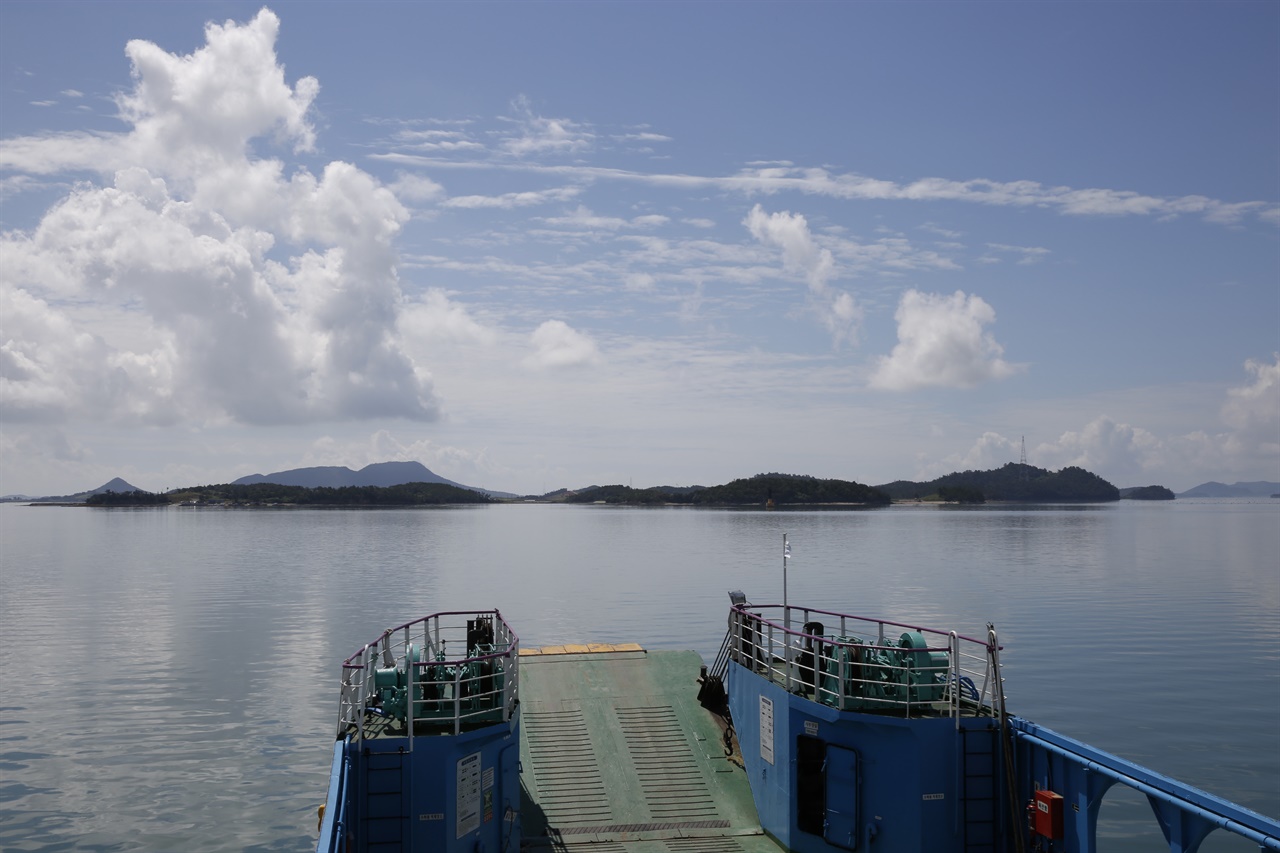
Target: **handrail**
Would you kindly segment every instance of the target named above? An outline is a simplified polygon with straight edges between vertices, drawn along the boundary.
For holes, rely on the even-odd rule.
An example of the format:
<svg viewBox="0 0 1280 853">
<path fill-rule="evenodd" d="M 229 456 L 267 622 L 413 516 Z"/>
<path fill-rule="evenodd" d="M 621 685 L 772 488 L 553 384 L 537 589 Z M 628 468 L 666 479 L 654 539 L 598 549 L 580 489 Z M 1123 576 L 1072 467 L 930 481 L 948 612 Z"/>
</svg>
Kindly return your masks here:
<svg viewBox="0 0 1280 853">
<path fill-rule="evenodd" d="M 518 701 L 519 638 L 497 611 L 442 611 L 387 630 L 343 662 L 339 713 L 338 738 L 350 735 L 359 740 L 367 736 L 365 721 L 369 715 L 395 722 L 403 731 L 394 731 L 412 740 L 421 724 L 428 724 L 432 733 L 450 729 L 456 735 L 465 725 L 509 720 Z M 461 654 L 450 656 L 449 648 L 461 649 Z"/>
<path fill-rule="evenodd" d="M 867 618 L 816 608 L 742 604 L 731 607 L 726 642 L 730 658 L 784 686 L 789 692 L 807 695 L 821 703 L 843 710 L 889 712 L 915 716 L 990 716 L 998 711 L 998 678 L 992 679 L 992 656 L 997 651 L 984 642 L 952 632 L 944 632 L 889 620 Z M 789 627 L 787 623 L 804 625 L 800 630 Z M 900 637 L 891 637 L 896 629 L 902 629 Z"/>
<path fill-rule="evenodd" d="M 1060 762 L 1085 774 L 1094 774 L 1106 780 L 1105 784 L 1119 783 L 1146 796 L 1159 817 L 1171 850 L 1195 850 L 1199 844 L 1169 838 L 1167 809 L 1180 816 L 1185 835 L 1202 837 L 1214 829 L 1222 829 L 1258 844 L 1261 850 L 1280 850 L 1280 822 L 1107 752 L 1013 715 L 1008 720 L 1022 758 L 1019 769 L 1021 784 L 1027 789 L 1042 787 L 1052 762 Z M 1094 824 L 1102 799 L 1098 797 L 1085 803 Z M 1055 776 L 1060 779 L 1067 775 L 1059 765 Z M 1088 815 L 1082 815 L 1085 828 L 1091 823 Z"/>
<path fill-rule="evenodd" d="M 346 814 L 349 761 L 342 740 L 334 744 L 333 760 L 329 787 L 321 816 L 319 836 L 316 848 L 317 853 L 343 853 L 346 848 Z"/>
</svg>

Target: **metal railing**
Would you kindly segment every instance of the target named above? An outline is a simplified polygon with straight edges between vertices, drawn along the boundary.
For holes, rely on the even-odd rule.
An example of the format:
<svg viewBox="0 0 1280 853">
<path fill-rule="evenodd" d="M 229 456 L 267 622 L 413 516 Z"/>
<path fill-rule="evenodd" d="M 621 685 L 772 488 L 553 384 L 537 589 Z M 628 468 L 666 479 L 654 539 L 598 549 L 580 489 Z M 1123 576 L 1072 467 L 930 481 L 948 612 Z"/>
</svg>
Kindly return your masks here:
<svg viewBox="0 0 1280 853">
<path fill-rule="evenodd" d="M 337 737 L 365 738 L 375 731 L 385 736 L 408 736 L 411 745 L 415 733 L 458 733 L 469 726 L 510 720 L 519 699 L 519 639 L 497 610 L 445 612 L 434 614 L 387 631 L 343 662 Z"/>
<path fill-rule="evenodd" d="M 837 709 L 892 713 L 905 716 L 991 716 L 998 712 L 1002 695 L 996 668 L 998 646 L 952 632 L 942 632 L 880 619 L 872 619 L 820 609 L 748 604 L 732 606 L 721 659 L 730 659 L 784 687 L 790 693 L 801 694 Z"/>
</svg>

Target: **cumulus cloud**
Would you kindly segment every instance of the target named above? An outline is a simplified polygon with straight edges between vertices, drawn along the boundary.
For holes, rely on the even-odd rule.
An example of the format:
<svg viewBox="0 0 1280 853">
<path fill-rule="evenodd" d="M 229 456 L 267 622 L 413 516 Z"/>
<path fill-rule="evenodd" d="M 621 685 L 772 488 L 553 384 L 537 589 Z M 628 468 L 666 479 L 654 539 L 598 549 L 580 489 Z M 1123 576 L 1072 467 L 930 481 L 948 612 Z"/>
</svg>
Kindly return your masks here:
<svg viewBox="0 0 1280 853">
<path fill-rule="evenodd" d="M 1028 463 L 1036 467 L 1054 471 L 1070 466 L 1080 467 L 1098 474 L 1119 486 L 1150 485 L 1158 478 L 1167 461 L 1168 443 L 1143 428 L 1117 422 L 1107 415 L 1100 415 L 1078 430 L 1068 430 L 1053 440 L 1036 442 L 1027 449 Z M 926 479 L 961 470 L 990 470 L 1018 460 L 1021 456 L 1023 436 L 1007 437 L 989 430 L 978 438 L 968 450 L 924 467 L 918 475 Z"/>
<path fill-rule="evenodd" d="M 430 202 L 442 198 L 445 194 L 444 187 L 427 177 L 408 173 L 401 172 L 396 175 L 396 180 L 390 187 L 398 199 L 414 202 Z"/>
<path fill-rule="evenodd" d="M 880 357 L 870 381 L 871 387 L 891 391 L 907 391 L 930 387 L 969 388 L 988 381 L 1006 378 L 1018 372 L 1021 368 L 1003 360 L 1003 349 L 983 327 L 995 321 L 995 311 L 980 297 L 957 291 L 950 296 L 924 293 L 911 289 L 902 296 L 896 314 L 899 342 L 890 355 Z"/>
<path fill-rule="evenodd" d="M 1039 443 L 1033 452 L 1037 465 L 1055 470 L 1068 466 L 1076 466 L 1095 472 L 1106 472 L 1106 476 L 1121 479 L 1123 485 L 1135 477 L 1146 473 L 1163 460 L 1164 442 L 1157 436 L 1143 428 L 1124 423 L 1118 423 L 1109 416 L 1103 415 L 1096 418 L 1077 431 L 1065 431 L 1053 442 Z"/>
<path fill-rule="evenodd" d="M 443 290 L 432 288 L 420 299 L 406 304 L 399 315 L 399 328 L 407 341 L 424 340 L 451 345 L 470 344 L 489 346 L 497 342 L 497 331 L 479 322 L 462 306 L 450 300 Z"/>
<path fill-rule="evenodd" d="M 285 178 L 283 161 L 254 157 L 251 143 L 262 137 L 299 151 L 313 148 L 315 134 L 306 116 L 319 87 L 312 77 L 289 86 L 273 51 L 280 21 L 265 8 L 249 23 L 208 24 L 205 47 L 179 57 L 145 41 L 128 43 L 135 88 L 119 98 L 121 116 L 133 126 L 127 133 L 16 139 L 0 145 L 0 160 L 11 169 L 42 173 L 67 168 L 104 172 L 104 182 L 81 184 L 49 210 L 33 232 L 8 232 L 0 242 L 6 322 L 0 368 L 7 414 L 33 420 L 89 419 L 157 423 L 194 419 L 271 423 L 392 416 L 431 420 L 438 409 L 427 371 L 407 357 L 396 329 L 401 296 L 391 243 L 408 214 L 392 192 L 349 163 L 331 162 L 318 177 L 302 168 Z M 134 340 L 109 340 L 86 333 L 93 317 L 113 312 L 132 315 L 140 333 Z"/>
<path fill-rule="evenodd" d="M 757 203 L 742 222 L 760 244 L 781 250 L 784 268 L 804 276 L 820 320 L 837 345 L 855 337 L 863 312 L 849 293 L 831 287 L 828 282 L 834 274 L 835 262 L 830 249 L 818 246 L 810 231 L 805 216 L 786 211 L 769 214 Z"/>
<path fill-rule="evenodd" d="M 574 329 L 561 320 L 549 320 L 540 325 L 530 336 L 530 341 L 534 349 L 533 353 L 525 359 L 525 365 L 538 368 L 555 368 L 593 364 L 599 360 L 599 352 L 595 341 L 589 336 Z"/>
<path fill-rule="evenodd" d="M 1068 429 L 1049 441 L 1037 441 L 1028 448 L 1028 463 L 1051 471 L 1074 465 L 1095 472 L 1119 486 L 1161 484 L 1184 489 L 1205 480 L 1271 479 L 1280 464 L 1280 355 L 1273 355 L 1273 362 L 1249 360 L 1243 366 L 1252 379 L 1243 385 L 1226 389 L 1221 413 L 1223 430 L 1212 431 L 1199 430 L 1184 434 L 1160 434 L 1101 413 L 1077 429 Z M 923 466 L 918 475 L 926 480 L 956 470 L 996 468 L 1019 458 L 1021 437 L 1010 438 L 988 430 L 966 451 Z M 1179 484 L 1168 481 L 1171 471 L 1191 479 Z"/>
<path fill-rule="evenodd" d="M 1246 385 L 1228 390 L 1228 398 L 1222 409 L 1222 420 L 1246 440 L 1271 448 L 1272 452 L 1280 452 L 1280 354 L 1273 354 L 1274 363 L 1250 360 L 1245 363 L 1245 370 L 1253 376 L 1253 381 Z"/>
</svg>

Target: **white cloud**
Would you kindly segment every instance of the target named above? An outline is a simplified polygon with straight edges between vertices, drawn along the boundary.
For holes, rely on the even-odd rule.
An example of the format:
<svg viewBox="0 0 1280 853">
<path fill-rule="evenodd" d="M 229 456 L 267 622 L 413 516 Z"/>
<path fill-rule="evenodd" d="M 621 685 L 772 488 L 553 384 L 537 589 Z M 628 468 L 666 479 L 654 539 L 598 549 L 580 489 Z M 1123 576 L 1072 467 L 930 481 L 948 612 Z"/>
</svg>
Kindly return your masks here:
<svg viewBox="0 0 1280 853">
<path fill-rule="evenodd" d="M 595 363 L 599 360 L 598 348 L 594 340 L 587 335 L 574 329 L 561 320 L 549 320 L 540 325 L 529 337 L 535 352 L 525 359 L 525 365 L 540 368 L 553 368 L 584 365 Z"/>
<path fill-rule="evenodd" d="M 599 216 L 583 205 L 579 205 L 574 211 L 564 216 L 544 218 L 540 220 L 551 226 L 581 229 L 603 229 L 609 231 L 616 231 L 628 228 L 651 228 L 660 226 L 669 222 L 668 217 L 660 215 L 644 215 L 628 219 L 617 217 Z"/>
<path fill-rule="evenodd" d="M 428 130 L 417 130 L 403 129 L 396 132 L 393 137 L 397 144 L 410 150 L 450 152 L 467 151 L 483 151 L 484 145 L 470 138 L 465 131 L 432 129 Z"/>
<path fill-rule="evenodd" d="M 818 247 L 813 239 L 804 216 L 783 211 L 767 215 L 758 203 L 752 208 L 743 223 L 754 237 L 764 245 L 779 248 L 782 252 L 784 264 L 787 268 L 801 272 L 813 293 L 822 295 L 834 270 L 834 262 L 831 252 L 827 249 Z"/>
<path fill-rule="evenodd" d="M 941 461 L 923 466 L 916 475 L 919 479 L 927 481 L 950 472 L 968 470 L 990 470 L 1018 460 L 1021 452 L 1020 439 L 1011 440 L 995 432 L 987 431 L 963 454 L 949 456 Z"/>
<path fill-rule="evenodd" d="M 1162 464 L 1165 447 L 1161 439 L 1145 429 L 1124 423 L 1118 423 L 1108 416 L 1102 415 L 1089 422 L 1081 430 L 1064 432 L 1053 442 L 1039 443 L 1030 454 L 1035 465 L 1053 470 L 1069 466 L 1080 467 L 1117 481 L 1116 486 L 1149 484 L 1130 482 L 1140 479 Z"/>
<path fill-rule="evenodd" d="M 615 180 L 690 191 L 707 190 L 738 193 L 749 196 L 794 192 L 847 200 L 898 201 L 951 201 L 1005 207 L 1038 207 L 1068 215 L 1091 216 L 1154 216 L 1165 219 L 1197 214 L 1214 224 L 1238 224 L 1251 215 L 1268 224 L 1280 224 L 1280 209 L 1274 203 L 1261 201 L 1229 202 L 1202 196 L 1165 197 L 1144 195 L 1133 191 L 1109 189 L 1076 190 L 1069 187 L 1055 187 L 1028 180 L 1004 182 L 981 178 L 964 181 L 929 177 L 903 184 L 853 173 L 834 173 L 819 167 L 799 167 L 788 164 L 750 168 L 725 176 L 637 172 L 625 169 L 584 165 L 550 165 L 531 162 L 499 163 L 426 158 L 403 154 L 373 155 L 386 161 L 446 168 L 477 169 L 509 169 L 582 181 Z"/>
<path fill-rule="evenodd" d="M 1053 441 L 1035 443 L 1027 448 L 1027 458 L 1030 465 L 1052 471 L 1071 466 L 1081 467 L 1106 479 L 1119 487 L 1154 484 L 1160 477 L 1167 458 L 1167 443 L 1147 430 L 1116 421 L 1102 414 L 1077 431 L 1066 431 Z M 950 472 L 969 470 L 991 470 L 1019 460 L 1024 436 L 1006 437 L 993 430 L 982 434 L 967 451 L 922 467 L 917 476 L 926 481 Z"/>
<path fill-rule="evenodd" d="M 814 308 L 823 326 L 831 333 L 834 345 L 838 345 L 855 337 L 864 312 L 849 293 L 829 287 L 829 281 L 835 272 L 835 263 L 831 250 L 817 245 L 803 215 L 789 212 L 765 213 L 761 205 L 756 204 L 743 222 L 754 238 L 764 245 L 781 249 L 784 267 L 803 276 L 815 303 Z"/>
<path fill-rule="evenodd" d="M 620 141 L 661 142 L 668 142 L 673 141 L 671 137 L 656 133 L 645 131 L 614 135 L 614 139 Z"/>
<path fill-rule="evenodd" d="M 527 97 L 521 94 L 512 104 L 518 135 L 505 137 L 501 144 L 503 150 L 518 157 L 549 154 L 575 154 L 590 149 L 594 142 L 594 134 L 578 123 L 565 119 L 546 118 L 535 114 Z"/>
<path fill-rule="evenodd" d="M 453 197 L 443 202 L 441 206 L 452 208 L 486 208 L 509 209 L 539 205 L 551 202 L 568 200 L 582 192 L 580 187 L 561 187 L 544 190 L 534 191 L 511 192 L 495 196 L 471 195 Z"/>
<path fill-rule="evenodd" d="M 1066 430 L 1050 441 L 1038 441 L 1028 448 L 1028 463 L 1051 471 L 1074 465 L 1096 473 L 1118 486 L 1162 484 L 1179 491 L 1208 480 L 1226 481 L 1272 479 L 1280 476 L 1280 355 L 1271 362 L 1248 361 L 1244 366 L 1253 379 L 1246 384 L 1226 389 L 1221 413 L 1224 430 L 1214 432 L 1198 430 L 1183 434 L 1163 434 L 1101 414 L 1076 429 Z M 1021 438 L 1009 438 L 988 430 L 967 451 L 922 465 L 916 476 L 924 480 L 957 470 L 988 470 L 1019 459 Z"/>
<path fill-rule="evenodd" d="M 134 89 L 117 97 L 122 119 L 134 127 L 121 154 L 129 159 L 127 165 L 145 164 L 149 170 L 189 183 L 198 191 L 236 190 L 265 173 L 280 172 L 281 163 L 262 161 L 252 163 L 254 175 L 247 181 L 236 179 L 248 164 L 249 141 L 266 136 L 304 152 L 313 149 L 316 135 L 306 115 L 320 88 L 314 77 L 304 77 L 290 88 L 274 52 L 280 20 L 266 8 L 244 25 L 207 23 L 206 45 L 188 56 L 176 56 L 147 41 L 133 40 L 126 47 L 135 83 Z"/>
<path fill-rule="evenodd" d="M 655 281 L 653 276 L 646 273 L 632 273 L 625 278 L 625 287 L 627 291 L 642 293 L 649 293 L 655 291 Z"/>
<path fill-rule="evenodd" d="M 319 86 L 311 77 L 289 88 L 273 51 L 279 20 L 265 8 L 250 23 L 206 26 L 207 45 L 182 58 L 143 41 L 128 43 L 136 87 L 119 98 L 122 116 L 134 126 L 124 134 L 78 134 L 6 141 L 0 151 L 6 166 L 41 173 L 67 167 L 106 172 L 110 183 L 81 185 L 48 211 L 34 232 L 9 232 L 0 242 L 0 262 L 5 270 L 6 326 L 2 368 L 5 401 L 29 419 L 166 423 L 187 419 L 263 424 L 392 416 L 431 420 L 438 410 L 428 373 L 406 355 L 396 326 L 401 297 L 391 242 L 409 214 L 390 191 L 349 163 L 329 162 L 319 178 L 300 168 L 286 180 L 282 161 L 252 158 L 250 142 L 263 135 L 309 150 L 315 139 L 306 114 Z M 96 316 L 132 313 L 138 339 L 108 341 L 85 332 Z"/>
<path fill-rule="evenodd" d="M 902 296 L 895 317 L 898 323 L 898 343 L 890 355 L 880 357 L 870 381 L 871 387 L 891 391 L 907 391 L 930 387 L 969 388 L 988 381 L 1006 378 L 1019 371 L 1019 367 L 1003 360 L 1003 348 L 983 328 L 995 320 L 995 311 L 980 297 L 957 291 L 950 296 L 927 294 L 911 289 Z"/>
<path fill-rule="evenodd" d="M 397 173 L 395 182 L 389 186 L 398 199 L 413 202 L 430 202 L 442 198 L 445 194 L 444 187 L 427 177 L 403 172 Z"/>
<path fill-rule="evenodd" d="M 462 306 L 450 300 L 444 291 L 430 288 L 419 300 L 407 303 L 399 314 L 399 328 L 408 345 L 420 340 L 451 346 L 462 344 L 493 345 L 497 339 L 497 331 L 479 322 Z"/>
<path fill-rule="evenodd" d="M 1038 247 L 1025 247 L 994 243 L 986 243 L 987 247 L 995 251 L 1011 254 L 1018 258 L 1017 263 L 1021 265 L 1030 265 L 1038 263 L 1052 253 L 1049 249 Z"/>
<path fill-rule="evenodd" d="M 1250 360 L 1245 363 L 1245 370 L 1254 376 L 1250 384 L 1228 390 L 1228 398 L 1222 409 L 1223 421 L 1240 435 L 1242 439 L 1270 449 L 1274 453 L 1280 453 L 1280 354 L 1273 354 L 1274 363 Z"/>
</svg>

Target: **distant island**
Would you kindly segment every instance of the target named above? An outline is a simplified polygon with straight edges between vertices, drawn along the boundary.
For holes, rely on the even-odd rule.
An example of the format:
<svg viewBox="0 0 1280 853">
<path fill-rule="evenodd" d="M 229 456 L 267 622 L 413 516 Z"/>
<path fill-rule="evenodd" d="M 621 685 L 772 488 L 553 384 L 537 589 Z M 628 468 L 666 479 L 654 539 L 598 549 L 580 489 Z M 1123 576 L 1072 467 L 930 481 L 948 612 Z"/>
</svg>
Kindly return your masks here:
<svg viewBox="0 0 1280 853">
<path fill-rule="evenodd" d="M 819 505 L 884 506 L 891 502 L 924 502 L 946 504 L 981 504 L 989 501 L 1045 503 L 1192 498 L 1254 498 L 1280 495 L 1280 483 L 1268 481 L 1238 482 L 1231 485 L 1210 481 L 1178 495 L 1161 485 L 1119 488 L 1090 472 L 1071 465 L 1056 472 L 1013 462 L 993 470 L 955 472 L 927 482 L 900 480 L 874 487 L 846 480 L 771 472 L 712 486 L 659 486 L 639 489 L 621 485 L 597 485 L 524 496 L 459 484 L 438 475 L 419 462 L 377 462 L 358 470 L 337 466 L 321 466 L 246 476 L 227 484 L 178 488 L 163 494 L 146 492 L 117 477 L 95 489 L 70 495 L 36 498 L 11 495 L 0 500 L 52 505 L 86 505 L 99 507 L 184 505 L 193 506 L 418 506 L 449 504 L 480 504 L 497 501 L 584 504 L 720 506 L 794 506 Z"/>
<path fill-rule="evenodd" d="M 1239 482 L 1229 485 L 1214 481 L 1210 481 L 1178 494 L 1178 497 L 1189 498 L 1238 498 L 1275 496 L 1280 490 L 1280 482 L 1263 481 Z"/>
<path fill-rule="evenodd" d="M 69 495 L 28 498 L 20 498 L 31 503 L 66 504 L 73 504 L 86 503 L 94 496 L 111 492 L 119 494 L 142 492 L 138 488 L 120 478 L 116 477 L 95 489 Z"/>
<path fill-rule="evenodd" d="M 598 486 L 559 494 L 556 501 L 567 503 L 595 503 L 644 505 L 667 504 L 698 506 L 743 506 L 824 505 L 843 504 L 873 506 L 889 505 L 890 497 L 882 491 L 854 482 L 835 479 L 819 479 L 811 476 L 770 473 L 733 481 L 719 486 L 665 487 L 638 489 L 620 485 Z"/>
<path fill-rule="evenodd" d="M 119 492 L 109 490 L 89 495 L 83 504 L 94 507 L 182 506 L 227 507 L 302 506 L 385 507 L 490 503 L 494 500 L 479 492 L 439 483 L 411 483 L 385 487 L 366 486 L 320 487 L 312 488 L 263 483 L 245 485 L 229 484 L 183 488 L 162 494 L 138 490 Z"/>
<path fill-rule="evenodd" d="M 265 475 L 253 474 L 235 480 L 231 485 L 276 484 L 309 488 L 376 487 L 389 487 L 415 483 L 435 483 L 483 493 L 492 497 L 515 497 L 513 493 L 493 492 L 480 487 L 469 486 L 449 480 L 436 474 L 421 463 L 414 461 L 396 461 L 370 464 L 356 471 L 346 467 L 334 466 L 321 466 L 286 470 Z"/>
<path fill-rule="evenodd" d="M 1166 500 L 1175 500 L 1176 496 L 1171 490 L 1163 486 L 1151 485 L 1152 486 L 1121 488 L 1120 493 L 1121 499 L 1157 501 Z"/>
<path fill-rule="evenodd" d="M 1011 502 L 1099 502 L 1118 501 L 1121 493 L 1115 486 L 1098 476 L 1078 467 L 1070 466 L 1056 472 L 1018 463 L 1009 463 L 1000 468 L 986 471 L 966 471 L 949 474 L 927 482 L 897 481 L 875 487 L 897 501 L 918 500 L 947 500 L 943 496 L 944 490 L 964 490 L 948 492 L 962 502 L 976 503 L 988 500 Z"/>
</svg>

